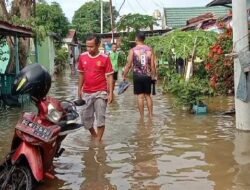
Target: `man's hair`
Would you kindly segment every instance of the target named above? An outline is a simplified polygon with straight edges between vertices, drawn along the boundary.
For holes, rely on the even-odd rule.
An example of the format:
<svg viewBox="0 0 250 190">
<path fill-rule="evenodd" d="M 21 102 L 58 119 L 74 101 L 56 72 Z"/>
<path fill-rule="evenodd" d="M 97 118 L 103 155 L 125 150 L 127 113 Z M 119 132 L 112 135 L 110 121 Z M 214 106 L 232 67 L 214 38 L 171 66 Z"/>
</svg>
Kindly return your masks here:
<svg viewBox="0 0 250 190">
<path fill-rule="evenodd" d="M 145 33 L 140 31 L 136 34 L 136 37 L 138 40 L 143 42 L 145 39 Z"/>
<path fill-rule="evenodd" d="M 99 35 L 95 34 L 89 34 L 86 39 L 86 41 L 90 41 L 94 39 L 95 41 L 95 43 L 96 45 L 100 44 L 101 40 Z"/>
</svg>

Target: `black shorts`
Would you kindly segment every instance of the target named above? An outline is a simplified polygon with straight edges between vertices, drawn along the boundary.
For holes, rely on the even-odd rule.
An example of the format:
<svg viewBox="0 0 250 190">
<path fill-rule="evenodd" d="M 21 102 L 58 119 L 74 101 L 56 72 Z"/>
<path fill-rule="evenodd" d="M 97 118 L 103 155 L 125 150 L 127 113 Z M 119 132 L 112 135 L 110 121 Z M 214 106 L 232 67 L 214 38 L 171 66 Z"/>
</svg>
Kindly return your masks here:
<svg viewBox="0 0 250 190">
<path fill-rule="evenodd" d="M 135 75 L 135 73 L 133 77 L 134 89 L 134 94 L 151 94 L 151 77 L 147 76 L 139 75 Z"/>
<path fill-rule="evenodd" d="M 118 71 L 116 72 L 114 72 L 113 77 L 115 81 L 118 79 Z"/>
</svg>

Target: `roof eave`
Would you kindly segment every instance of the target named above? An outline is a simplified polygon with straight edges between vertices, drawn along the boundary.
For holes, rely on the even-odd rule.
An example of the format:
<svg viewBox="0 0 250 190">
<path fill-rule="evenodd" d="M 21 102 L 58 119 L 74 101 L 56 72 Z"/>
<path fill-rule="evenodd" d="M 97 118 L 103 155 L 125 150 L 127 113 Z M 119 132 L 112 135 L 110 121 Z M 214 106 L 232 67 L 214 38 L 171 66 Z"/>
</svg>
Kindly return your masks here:
<svg viewBox="0 0 250 190">
<path fill-rule="evenodd" d="M 4 21 L 0 21 L 0 34 L 5 36 L 9 36 L 26 37 L 33 37 L 34 35 L 34 34 L 31 28 L 28 28 L 20 26 L 13 25 L 9 23 Z"/>
<path fill-rule="evenodd" d="M 228 4 L 231 4 L 232 2 L 232 0 L 213 0 L 213 1 L 207 4 L 206 7 L 218 6 L 222 6 L 232 8 L 232 6 Z"/>
</svg>

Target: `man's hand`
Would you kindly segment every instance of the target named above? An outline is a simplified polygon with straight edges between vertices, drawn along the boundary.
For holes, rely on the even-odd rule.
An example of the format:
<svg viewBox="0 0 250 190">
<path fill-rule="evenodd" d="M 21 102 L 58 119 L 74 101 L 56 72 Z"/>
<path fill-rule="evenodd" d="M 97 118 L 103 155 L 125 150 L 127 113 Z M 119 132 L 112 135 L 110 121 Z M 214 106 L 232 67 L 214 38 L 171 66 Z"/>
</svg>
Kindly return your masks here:
<svg viewBox="0 0 250 190">
<path fill-rule="evenodd" d="M 108 104 L 111 104 L 113 101 L 113 92 L 112 92 L 108 94 Z"/>
<path fill-rule="evenodd" d="M 127 80 L 127 76 L 123 75 L 122 77 L 124 82 L 125 81 Z"/>
</svg>

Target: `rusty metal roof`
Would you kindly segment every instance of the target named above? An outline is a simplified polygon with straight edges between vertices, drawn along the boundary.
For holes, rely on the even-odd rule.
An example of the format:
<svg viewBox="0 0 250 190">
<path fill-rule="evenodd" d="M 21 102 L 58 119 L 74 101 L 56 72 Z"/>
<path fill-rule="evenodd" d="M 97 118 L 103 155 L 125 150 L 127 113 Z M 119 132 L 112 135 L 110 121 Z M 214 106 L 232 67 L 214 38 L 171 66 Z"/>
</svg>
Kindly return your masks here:
<svg viewBox="0 0 250 190">
<path fill-rule="evenodd" d="M 33 37 L 34 35 L 34 34 L 31 28 L 15 25 L 5 21 L 0 20 L 0 35 L 9 36 L 27 37 Z"/>
</svg>

